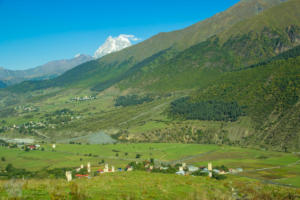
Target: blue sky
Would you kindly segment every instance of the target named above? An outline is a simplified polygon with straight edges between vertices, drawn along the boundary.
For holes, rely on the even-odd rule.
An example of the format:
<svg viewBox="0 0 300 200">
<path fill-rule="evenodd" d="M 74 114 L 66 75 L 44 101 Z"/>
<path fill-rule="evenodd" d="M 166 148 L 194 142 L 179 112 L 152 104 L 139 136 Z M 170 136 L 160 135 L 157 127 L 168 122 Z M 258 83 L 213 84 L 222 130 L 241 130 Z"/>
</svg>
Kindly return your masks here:
<svg viewBox="0 0 300 200">
<path fill-rule="evenodd" d="M 180 29 L 207 18 L 219 12 L 223 11 L 238 2 L 238 0 L 161 0 L 129 0 L 125 1 L 117 0 L 0 0 L 0 66 L 10 69 L 25 69 L 35 67 L 49 61 L 54 60 L 74 57 L 78 53 L 93 55 L 96 50 L 105 40 L 109 35 L 116 36 L 120 34 L 132 34 L 139 38 L 146 39 L 160 32 L 165 32 Z"/>
</svg>

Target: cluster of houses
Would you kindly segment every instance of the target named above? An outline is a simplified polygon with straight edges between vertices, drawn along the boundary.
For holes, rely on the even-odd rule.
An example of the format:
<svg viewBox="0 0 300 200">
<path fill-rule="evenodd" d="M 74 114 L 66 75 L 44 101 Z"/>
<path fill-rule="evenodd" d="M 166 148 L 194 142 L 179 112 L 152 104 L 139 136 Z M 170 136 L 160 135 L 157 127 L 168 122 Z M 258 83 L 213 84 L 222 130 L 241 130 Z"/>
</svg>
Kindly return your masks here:
<svg viewBox="0 0 300 200">
<path fill-rule="evenodd" d="M 23 128 L 27 129 L 32 128 L 45 128 L 46 126 L 46 124 L 42 122 L 35 122 L 32 121 L 25 123 L 21 125 L 15 125 L 15 124 L 11 127 L 14 129 L 18 129 Z"/>
<path fill-rule="evenodd" d="M 3 142 L 1 143 L 0 141 L 0 146 L 10 148 L 18 148 L 25 151 L 41 150 L 44 151 L 44 148 L 39 144 L 34 144 L 34 139 L 6 139 L 4 144 Z M 56 144 L 53 144 L 52 146 L 52 150 L 55 150 L 56 146 Z"/>
<path fill-rule="evenodd" d="M 192 165 L 187 166 L 185 163 L 182 163 L 182 166 L 179 167 L 179 171 L 176 172 L 177 175 L 188 175 L 192 173 L 200 170 L 202 173 L 206 173 L 210 176 L 208 177 L 212 177 L 212 174 L 213 172 L 219 174 L 224 174 L 228 173 L 222 170 L 214 169 L 213 170 L 212 163 L 208 163 L 208 166 L 206 167 L 196 167 Z"/>
<path fill-rule="evenodd" d="M 182 176 L 190 175 L 194 172 L 200 171 L 202 173 L 207 173 L 209 177 L 213 177 L 213 173 L 221 175 L 239 173 L 243 172 L 243 168 L 232 169 L 228 169 L 228 171 L 213 168 L 212 163 L 208 163 L 208 167 L 198 167 L 191 165 L 187 165 L 183 162 L 176 173 L 178 175 L 184 175 Z M 111 173 L 118 172 L 127 171 L 129 172 L 134 170 L 134 167 L 129 165 L 123 169 L 121 168 L 116 169 L 114 166 L 109 167 L 109 165 L 105 163 L 105 167 L 103 169 L 99 169 L 95 172 L 99 174 L 107 173 Z M 78 169 L 77 167 L 75 177 L 80 178 L 90 178 L 91 170 L 91 166 L 90 162 L 88 162 L 86 168 L 86 174 L 81 174 L 80 171 L 85 168 L 84 167 L 83 163 Z M 154 168 L 153 163 L 147 162 L 146 161 L 143 167 L 149 171 L 153 171 L 155 169 L 163 170 L 167 170 L 170 168 L 161 166 L 158 168 Z M 66 171 L 66 177 L 68 181 L 72 181 L 72 173 L 68 171 L 67 173 Z"/>
<path fill-rule="evenodd" d="M 19 110 L 25 112 L 33 112 L 38 111 L 38 108 L 31 106 L 18 106 L 14 108 L 16 109 L 14 110 Z"/>
<path fill-rule="evenodd" d="M 86 96 L 82 97 L 75 97 L 70 100 L 72 101 L 89 101 L 94 100 L 97 98 L 94 96 Z"/>
<path fill-rule="evenodd" d="M 133 171 L 133 167 L 131 166 L 127 166 L 127 167 L 123 169 L 121 168 L 116 169 L 114 166 L 109 167 L 108 163 L 107 165 L 106 163 L 105 166 L 103 169 L 99 169 L 95 172 L 99 174 L 108 173 L 113 173 L 117 172 L 128 171 L 128 172 Z M 78 178 L 90 178 L 91 170 L 91 164 L 92 163 L 88 162 L 86 168 L 86 174 L 81 174 L 80 172 L 83 168 L 84 170 L 84 166 L 82 163 L 80 167 L 76 169 L 76 172 L 75 177 Z M 67 181 L 71 181 L 72 179 L 72 173 L 71 171 L 67 171 L 66 174 Z"/>
<path fill-rule="evenodd" d="M 2 128 L 4 131 L 9 130 L 18 130 L 23 129 L 27 130 L 47 128 L 51 128 L 54 129 L 56 125 L 57 124 L 52 124 L 48 122 L 42 122 L 44 121 L 35 122 L 31 121 L 18 125 L 14 124 L 10 126 L 3 126 Z M 77 120 L 81 119 L 81 116 L 71 116 L 70 120 Z M 66 122 L 62 122 L 63 125 Z"/>
<path fill-rule="evenodd" d="M 233 168 L 228 169 L 228 171 L 223 170 L 219 169 L 214 169 L 212 165 L 212 163 L 208 163 L 208 166 L 206 167 L 204 166 L 200 167 L 196 167 L 192 165 L 188 165 L 188 166 L 184 163 L 183 162 L 181 167 L 179 167 L 179 171 L 176 172 L 176 174 L 181 175 L 188 175 L 194 172 L 199 171 L 202 173 L 204 173 L 208 174 L 209 177 L 212 177 L 212 174 L 215 173 L 221 175 L 229 174 L 230 173 L 232 174 L 244 172 L 242 168 L 233 169 Z"/>
</svg>

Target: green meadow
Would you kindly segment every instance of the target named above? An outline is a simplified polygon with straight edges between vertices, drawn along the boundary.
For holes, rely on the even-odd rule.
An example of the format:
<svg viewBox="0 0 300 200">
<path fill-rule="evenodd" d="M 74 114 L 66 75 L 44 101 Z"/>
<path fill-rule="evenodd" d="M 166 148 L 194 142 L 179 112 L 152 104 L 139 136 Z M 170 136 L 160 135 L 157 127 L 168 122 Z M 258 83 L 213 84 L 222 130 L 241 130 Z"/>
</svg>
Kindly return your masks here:
<svg viewBox="0 0 300 200">
<path fill-rule="evenodd" d="M 168 164 L 185 163 L 189 165 L 200 166 L 206 166 L 208 162 L 212 162 L 214 167 L 224 165 L 229 168 L 243 168 L 243 172 L 235 175 L 239 177 L 245 177 L 255 180 L 267 181 L 271 183 L 278 183 L 288 185 L 295 187 L 300 187 L 300 156 L 297 154 L 258 150 L 255 149 L 216 145 L 188 144 L 172 144 L 150 143 L 138 143 L 134 144 L 116 144 L 94 145 L 80 144 L 57 144 L 53 152 L 51 143 L 42 145 L 43 151 L 39 150 L 35 150 L 27 152 L 20 149 L 1 147 L 0 157 L 5 157 L 5 161 L 0 161 L 0 166 L 3 170 L 9 162 L 16 168 L 25 168 L 26 170 L 33 171 L 44 169 L 48 169 L 68 167 L 76 168 L 82 164 L 86 165 L 90 161 L 94 171 L 104 166 L 104 162 L 117 167 L 125 167 L 129 162 L 136 161 L 140 162 L 151 159 Z"/>
</svg>

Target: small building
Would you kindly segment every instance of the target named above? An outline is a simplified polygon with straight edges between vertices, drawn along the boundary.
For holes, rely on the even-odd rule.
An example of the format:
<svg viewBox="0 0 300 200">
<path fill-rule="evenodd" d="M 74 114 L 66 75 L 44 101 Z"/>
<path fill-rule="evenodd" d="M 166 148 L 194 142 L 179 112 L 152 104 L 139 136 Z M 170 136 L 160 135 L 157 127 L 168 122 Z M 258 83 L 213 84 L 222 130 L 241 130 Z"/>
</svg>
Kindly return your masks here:
<svg viewBox="0 0 300 200">
<path fill-rule="evenodd" d="M 243 172 L 243 169 L 242 168 L 238 168 L 236 169 L 238 173 Z"/>
<path fill-rule="evenodd" d="M 133 167 L 129 166 L 128 165 L 125 169 L 125 171 L 133 171 Z"/>
<path fill-rule="evenodd" d="M 160 170 L 168 170 L 170 168 L 168 167 L 160 167 Z M 153 165 L 152 168 L 153 170 Z"/>
<path fill-rule="evenodd" d="M 229 172 L 233 174 L 237 173 L 239 172 L 235 169 L 231 168 L 230 167 Z"/>
<path fill-rule="evenodd" d="M 184 176 L 185 175 L 185 171 L 181 170 L 175 173 L 178 175 L 183 175 Z"/>
<path fill-rule="evenodd" d="M 87 175 L 76 174 L 75 176 L 78 178 L 88 178 L 90 176 L 86 174 Z"/>
<path fill-rule="evenodd" d="M 194 172 L 199 170 L 199 168 L 191 165 L 189 166 L 188 167 L 188 171 L 190 172 Z"/>
<path fill-rule="evenodd" d="M 204 172 L 208 172 L 209 171 L 208 168 L 203 168 L 202 171 Z"/>
<path fill-rule="evenodd" d="M 31 150 L 36 150 L 36 146 L 34 145 L 30 145 L 27 147 Z"/>
</svg>

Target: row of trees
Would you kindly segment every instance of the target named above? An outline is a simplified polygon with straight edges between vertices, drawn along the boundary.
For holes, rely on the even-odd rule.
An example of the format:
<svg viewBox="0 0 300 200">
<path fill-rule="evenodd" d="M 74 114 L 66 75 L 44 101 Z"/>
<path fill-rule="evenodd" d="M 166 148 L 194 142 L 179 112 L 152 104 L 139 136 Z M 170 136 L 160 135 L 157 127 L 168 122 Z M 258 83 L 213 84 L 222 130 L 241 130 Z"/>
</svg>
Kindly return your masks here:
<svg viewBox="0 0 300 200">
<path fill-rule="evenodd" d="M 243 115 L 243 111 L 237 102 L 228 102 L 212 100 L 210 101 L 206 101 L 192 102 L 189 97 L 185 97 L 174 101 L 171 103 L 170 112 L 171 116 L 176 117 L 181 117 L 187 120 L 202 120 L 225 121 L 236 121 L 239 116 Z"/>
<path fill-rule="evenodd" d="M 124 107 L 129 106 L 142 104 L 146 102 L 150 102 L 153 101 L 153 98 L 149 96 L 141 97 L 140 97 L 137 95 L 128 95 L 126 96 L 121 96 L 117 98 L 115 102 L 115 106 L 122 106 Z"/>
<path fill-rule="evenodd" d="M 17 168 L 13 166 L 13 165 L 9 163 L 5 168 L 5 171 L 0 172 L 0 177 L 5 178 L 11 179 L 12 178 L 65 178 L 65 172 L 68 171 L 72 171 L 72 172 L 74 176 L 76 172 L 74 169 L 70 168 L 58 168 L 45 170 L 35 171 L 28 171 L 25 169 Z"/>
</svg>

